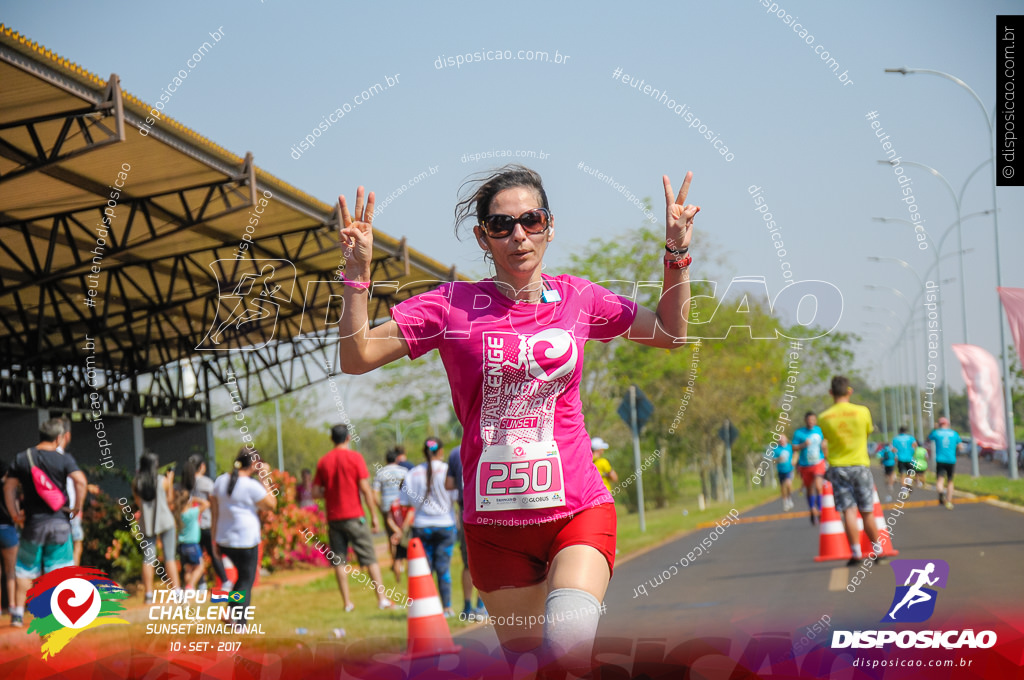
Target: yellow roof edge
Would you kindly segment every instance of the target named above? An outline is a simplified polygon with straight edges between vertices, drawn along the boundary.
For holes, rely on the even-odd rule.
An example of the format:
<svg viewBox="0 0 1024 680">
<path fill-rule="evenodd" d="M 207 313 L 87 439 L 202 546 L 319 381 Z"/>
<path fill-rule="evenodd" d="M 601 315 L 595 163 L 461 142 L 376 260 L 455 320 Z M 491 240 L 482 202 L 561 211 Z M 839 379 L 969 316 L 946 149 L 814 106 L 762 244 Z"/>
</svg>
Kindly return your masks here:
<svg viewBox="0 0 1024 680">
<path fill-rule="evenodd" d="M 103 79 L 79 65 L 21 34 L 0 21 L 0 43 L 33 59 L 48 61 L 50 67 L 87 88 L 102 90 L 108 86 L 109 81 Z M 241 166 L 244 159 L 170 117 L 161 116 L 161 126 L 185 141 L 198 144 L 205 150 L 228 164 Z M 257 167 L 255 171 L 258 181 L 286 191 L 328 214 L 333 211 L 334 207 Z M 153 107 L 122 88 L 122 97 L 127 109 L 145 118 Z M 447 270 L 451 268 L 417 251 L 410 251 L 410 257 L 438 270 Z M 374 229 L 375 238 L 390 241 L 390 245 L 397 245 L 400 239 Z M 459 274 L 460 279 L 469 279 Z"/>
<path fill-rule="evenodd" d="M 104 90 L 110 82 L 100 77 L 79 65 L 19 33 L 0 21 L 0 43 L 37 60 L 41 59 L 47 62 L 50 67 L 89 89 Z M 244 161 L 244 157 L 231 152 L 190 128 L 167 116 L 161 116 L 160 122 L 162 127 L 185 141 L 196 143 L 228 164 L 240 167 Z M 315 205 L 326 212 L 330 212 L 333 208 L 320 200 L 268 173 L 257 168 L 256 172 L 259 179 L 272 183 Z M 134 95 L 122 88 L 122 96 L 127 109 L 145 119 L 153 107 Z"/>
</svg>

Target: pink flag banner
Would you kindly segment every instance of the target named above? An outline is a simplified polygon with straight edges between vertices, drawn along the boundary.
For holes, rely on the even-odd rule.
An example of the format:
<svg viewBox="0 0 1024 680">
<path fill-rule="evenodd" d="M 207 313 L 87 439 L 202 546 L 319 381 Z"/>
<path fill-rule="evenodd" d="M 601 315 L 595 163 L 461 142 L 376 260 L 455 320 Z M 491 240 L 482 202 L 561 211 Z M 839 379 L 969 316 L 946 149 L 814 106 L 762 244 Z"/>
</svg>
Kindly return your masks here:
<svg viewBox="0 0 1024 680">
<path fill-rule="evenodd" d="M 1010 328 L 1021 364 L 1024 367 L 1024 289 L 1019 288 L 999 287 L 997 289 L 1008 319 Z"/>
<path fill-rule="evenodd" d="M 967 386 L 967 393 L 971 433 L 980 448 L 1006 450 L 1006 436 L 1004 412 L 1004 401 L 999 366 L 992 354 L 978 346 L 966 344 L 953 344 L 952 348 L 961 364 L 962 374 Z"/>
</svg>

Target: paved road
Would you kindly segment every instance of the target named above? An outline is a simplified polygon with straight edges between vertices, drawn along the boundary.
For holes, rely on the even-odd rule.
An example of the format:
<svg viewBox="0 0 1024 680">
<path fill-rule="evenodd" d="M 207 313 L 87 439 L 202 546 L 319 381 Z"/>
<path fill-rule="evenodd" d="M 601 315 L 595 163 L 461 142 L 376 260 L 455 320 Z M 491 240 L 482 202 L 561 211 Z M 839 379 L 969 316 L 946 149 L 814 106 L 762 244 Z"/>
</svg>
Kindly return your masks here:
<svg viewBox="0 0 1024 680">
<path fill-rule="evenodd" d="M 804 517 L 727 526 L 708 552 L 675 573 L 663 573 L 709 536 L 710 529 L 701 530 L 619 565 L 606 597 L 607 610 L 599 630 L 599 637 L 619 637 L 647 645 L 672 647 L 684 641 L 721 635 L 735 641 L 775 632 L 796 642 L 824 615 L 833 628 L 851 630 L 877 627 L 894 595 L 893 569 L 884 563 L 871 569 L 851 594 L 846 588 L 857 569 L 845 567 L 845 562 L 814 562 L 818 549 L 818 529 Z M 1024 516 L 1017 512 L 985 503 L 961 503 L 952 511 L 939 506 L 934 490 L 914 490 L 909 501 L 928 502 L 924 507 L 908 507 L 896 521 L 892 539 L 901 559 L 943 559 L 951 566 L 948 586 L 940 595 L 931 624 L 942 622 L 941 628 L 981 628 L 1005 613 L 1024 611 L 1024 582 L 1019 573 L 1024 550 Z M 742 515 L 746 518 L 782 513 L 781 500 L 775 500 Z M 491 647 L 497 645 L 493 630 L 483 626 L 465 634 Z M 876 469 L 876 484 L 882 489 L 881 469 Z M 796 509 L 807 507 L 801 497 Z M 636 589 L 645 584 L 647 596 Z"/>
</svg>

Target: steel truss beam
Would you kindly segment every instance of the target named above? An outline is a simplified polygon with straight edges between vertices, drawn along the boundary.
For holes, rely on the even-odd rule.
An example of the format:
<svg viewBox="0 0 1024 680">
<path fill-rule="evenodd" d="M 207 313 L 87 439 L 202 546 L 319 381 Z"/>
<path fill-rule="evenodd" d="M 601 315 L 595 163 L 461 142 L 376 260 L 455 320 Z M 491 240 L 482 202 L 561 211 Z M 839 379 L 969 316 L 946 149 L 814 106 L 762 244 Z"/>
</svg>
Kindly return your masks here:
<svg viewBox="0 0 1024 680">
<path fill-rule="evenodd" d="M 0 124 L 0 155 L 19 164 L 17 168 L 0 176 L 0 184 L 109 145 L 125 141 L 125 118 L 119 80 L 116 74 L 112 74 L 101 101 L 93 105 L 77 109 Z M 12 132 L 20 132 L 28 137 L 32 144 L 30 149 L 19 148 L 10 138 Z M 62 119 L 64 123 L 56 130 L 40 124 Z M 112 126 L 105 120 L 113 116 Z M 48 137 L 42 126 L 50 131 Z"/>
<path fill-rule="evenodd" d="M 255 176 L 250 153 L 240 172 L 227 180 L 195 185 L 164 193 L 138 197 L 121 196 L 119 208 L 129 210 L 123 225 L 116 229 L 107 228 L 108 235 L 100 253 L 104 260 L 121 259 L 142 247 L 147 247 L 188 230 L 196 230 L 205 223 L 255 206 Z M 95 229 L 86 224 L 104 223 L 105 201 L 94 206 L 74 211 L 57 213 L 22 220 L 0 219 L 0 248 L 17 268 L 0 268 L 0 298 L 9 293 L 61 281 L 88 271 L 97 247 Z M 71 251 L 73 264 L 57 269 L 49 267 L 57 248 Z M 28 250 L 29 261 L 22 260 L 12 248 L 15 240 L 23 242 Z M 34 246 L 38 242 L 45 242 L 45 252 L 38 252 Z M 167 204 L 178 208 L 173 212 Z"/>
<path fill-rule="evenodd" d="M 93 374 L 83 365 L 32 371 L 4 371 L 0 376 L 0 404 L 17 406 L 45 408 L 70 412 L 92 412 L 96 403 L 103 414 L 167 417 L 189 421 L 204 422 L 209 420 L 209 404 L 204 400 L 187 398 L 167 392 L 142 391 L 122 387 L 123 382 L 108 372 L 98 369 Z"/>
<path fill-rule="evenodd" d="M 198 360 L 198 380 L 209 388 L 227 381 L 226 368 L 234 360 L 244 405 L 252 406 L 327 379 L 322 367 L 338 363 L 332 337 L 321 328 L 309 327 L 310 318 L 324 318 L 326 306 L 303 310 L 302 297 L 309 281 L 311 299 L 318 299 L 334 278 L 335 271 L 311 272 L 298 277 L 293 305 L 282 307 L 273 336 L 280 339 L 257 349 L 229 352 L 195 351 L 217 318 L 217 286 L 210 269 L 194 257 L 187 263 L 182 256 L 173 268 L 181 272 L 179 289 L 186 295 L 180 300 L 120 314 L 106 314 L 105 310 L 89 308 L 90 318 L 74 300 L 79 321 L 61 326 L 64 340 L 39 355 L 34 362 L 18 367 L 16 376 L 0 376 L 0 402 L 65 408 L 74 396 L 81 400 L 84 387 L 68 392 L 44 386 L 52 381 L 64 383 L 62 376 L 71 377 L 76 367 L 83 370 L 92 356 L 98 369 L 107 374 L 106 384 L 132 386 L 127 390 L 109 389 L 105 400 L 112 412 L 191 419 L 214 417 L 211 404 L 187 396 L 179 360 Z M 401 299 L 432 288 L 437 281 L 425 281 L 418 285 L 404 287 L 397 296 L 378 286 L 373 299 L 372 326 L 389 319 L 391 307 Z M 225 332 L 225 344 L 234 347 L 255 347 L 265 342 L 270 330 L 255 323 Z M 391 274 L 405 267 L 388 256 L 374 261 L 375 271 Z M 203 287 L 211 288 L 199 315 L 192 315 L 187 305 L 195 299 L 194 292 Z M 123 266 L 115 276 L 122 299 L 129 299 L 126 288 L 131 276 Z M 221 274 L 236 282 L 244 261 L 233 261 L 234 268 Z M 75 355 L 73 367 L 68 368 L 69 352 Z M 308 360 L 316 357 L 318 369 L 308 365 Z M 160 297 L 173 299 L 173 292 L 165 292 Z M 86 349 L 86 335 L 95 347 Z M 174 335 L 167 335 L 166 328 L 174 328 Z"/>
<path fill-rule="evenodd" d="M 94 298 L 95 308 L 83 305 L 87 283 L 85 272 L 40 284 L 38 300 L 26 300 L 20 291 L 11 292 L 15 308 L 13 318 L 0 315 L 0 324 L 7 328 L 6 337 L 0 337 L 0 349 L 15 357 L 32 357 L 31 361 L 45 363 L 71 354 L 80 361 L 85 359 L 75 344 L 87 335 L 102 338 L 122 360 L 106 367 L 131 376 L 188 356 L 197 346 L 217 314 L 218 282 L 236 284 L 242 274 L 252 269 L 251 260 L 235 260 L 227 250 L 233 246 L 221 245 L 153 260 L 104 267 L 106 287 Z M 301 227 L 292 232 L 252 242 L 253 259 L 282 259 L 301 264 L 338 247 L 327 230 Z M 307 281 L 334 281 L 336 272 L 307 269 L 299 271 L 294 301 L 278 320 L 299 319 Z M 403 290 L 398 297 L 377 289 L 370 319 L 387 319 L 391 305 L 413 293 L 431 288 L 437 282 L 429 281 L 418 287 Z M 406 272 L 403 259 L 386 255 L 373 260 L 373 278 L 394 280 Z M 256 334 L 267 330 L 252 323 L 244 344 L 261 344 Z M 35 306 L 41 316 L 45 309 L 57 310 L 36 323 L 28 311 Z M 72 309 L 75 319 L 59 318 L 61 308 Z M 59 331 L 59 340 L 51 339 L 44 329 Z M 175 337 L 167 337 L 163 328 L 175 328 Z M 210 264 L 217 261 L 218 273 L 214 277 Z M 202 311 L 196 311 L 196 300 L 203 300 Z M 299 233 L 298 240 L 286 238 Z M 278 332 L 276 338 L 290 337 Z M 21 320 L 20 329 L 12 321 Z"/>
<path fill-rule="evenodd" d="M 325 219 L 314 209 L 283 194 L 279 199 L 308 218 L 310 225 L 252 242 L 249 257 L 289 260 L 296 265 L 298 303 L 282 309 L 274 336 L 281 339 L 252 350 L 267 340 L 267 329 L 254 324 L 226 334 L 230 345 L 250 349 L 230 352 L 197 352 L 196 348 L 217 316 L 218 280 L 236 282 L 248 260 L 235 261 L 210 221 L 256 205 L 257 182 L 251 154 L 247 154 L 241 173 L 225 165 L 223 159 L 204 153 L 159 129 L 153 137 L 229 177 L 223 182 L 196 185 L 154 196 L 121 196 L 120 209 L 128 209 L 127 224 L 108 240 L 104 253 L 105 287 L 90 308 L 81 304 L 95 240 L 91 217 L 101 217 L 103 205 L 20 220 L 0 214 L 0 308 L 0 354 L 9 358 L 0 370 L 0 404 L 90 411 L 94 392 L 103 412 L 204 421 L 227 414 L 212 414 L 211 390 L 226 382 L 231 367 L 244 405 L 252 406 L 327 379 L 327 366 L 335 367 L 338 349 L 324 328 L 305 328 L 301 299 L 311 281 L 314 293 L 331 293 L 335 272 L 304 264 L 336 247 L 337 208 Z M 61 167 L 59 163 L 124 140 L 126 116 L 118 77 L 114 73 L 102 93 L 93 91 L 11 50 L 0 48 L 0 60 L 14 64 L 84 100 L 81 108 L 0 124 L 0 155 L 18 166 L 0 177 L 0 184 L 36 171 L 105 198 L 106 186 Z M 189 229 L 218 240 L 218 245 L 143 261 L 134 251 Z M 374 281 L 408 278 L 411 258 L 404 239 L 395 247 L 380 240 L 372 267 Z M 389 319 L 391 307 L 401 299 L 435 286 L 434 280 L 390 293 L 384 287 L 376 289 L 370 316 L 372 326 Z M 199 396 L 193 394 L 179 362 L 188 358 L 199 384 Z M 71 249 L 71 265 L 50 266 L 61 248 Z M 231 260 L 215 274 L 208 266 L 216 259 Z M 326 315 L 326 302 L 306 311 Z M 95 348 L 86 349 L 85 336 L 94 341 Z M 127 112 L 129 124 L 137 116 Z"/>
</svg>

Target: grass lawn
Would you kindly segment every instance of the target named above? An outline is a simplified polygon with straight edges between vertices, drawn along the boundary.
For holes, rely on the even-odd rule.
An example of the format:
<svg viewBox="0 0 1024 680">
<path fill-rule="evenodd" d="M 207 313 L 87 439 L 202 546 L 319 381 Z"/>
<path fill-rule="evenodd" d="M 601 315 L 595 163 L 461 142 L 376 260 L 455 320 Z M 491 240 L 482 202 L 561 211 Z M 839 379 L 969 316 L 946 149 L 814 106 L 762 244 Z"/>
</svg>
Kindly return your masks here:
<svg viewBox="0 0 1024 680">
<path fill-rule="evenodd" d="M 383 611 L 377 609 L 375 593 L 350 575 L 350 586 L 356 609 L 349 613 L 343 611 L 342 600 L 333 574 L 325 568 L 322 577 L 302 585 L 287 585 L 278 589 L 257 591 L 254 596 L 258 620 L 263 621 L 267 636 L 302 638 L 294 632 L 298 628 L 306 628 L 310 639 L 332 639 L 334 628 L 345 628 L 347 641 L 384 637 L 393 638 L 394 645 L 382 640 L 379 648 L 398 651 L 404 648 L 407 631 L 406 610 L 400 607 Z M 638 515 L 628 513 L 620 506 L 618 510 L 618 547 L 620 560 L 635 551 L 660 543 L 671 537 L 693 530 L 698 524 L 719 519 L 728 513 L 734 504 L 724 503 L 711 504 L 703 511 L 698 511 L 696 501 L 664 508 L 648 510 L 646 514 L 647 532 L 640 533 Z M 462 609 L 461 581 L 463 565 L 457 545 L 452 562 L 452 606 L 457 615 L 448 621 L 453 634 L 471 624 L 459 620 L 458 614 Z M 777 495 L 777 490 L 764 488 L 751 491 L 737 491 L 735 507 L 741 510 L 765 501 Z M 385 586 L 389 588 L 395 585 L 394 577 L 388 569 L 390 561 L 381 562 Z M 405 594 L 405 578 L 397 590 Z M 262 612 L 273 612 L 273 616 L 258 616 Z M 694 498 L 695 494 L 686 493 L 687 498 Z"/>
<path fill-rule="evenodd" d="M 992 476 L 976 478 L 964 475 L 957 475 L 954 480 L 956 489 L 970 492 L 979 495 L 994 495 L 1002 500 L 1024 506 L 1024 478 L 1013 480 L 1003 476 Z"/>
</svg>

